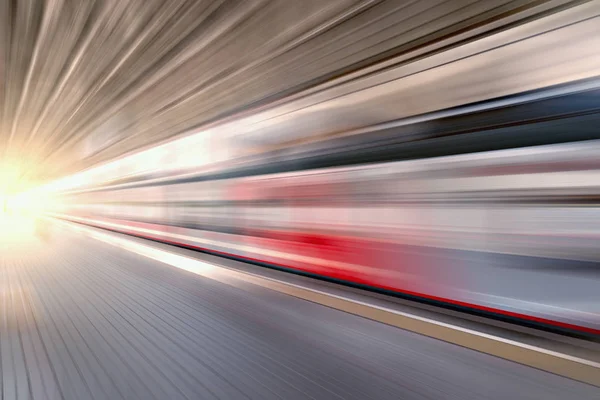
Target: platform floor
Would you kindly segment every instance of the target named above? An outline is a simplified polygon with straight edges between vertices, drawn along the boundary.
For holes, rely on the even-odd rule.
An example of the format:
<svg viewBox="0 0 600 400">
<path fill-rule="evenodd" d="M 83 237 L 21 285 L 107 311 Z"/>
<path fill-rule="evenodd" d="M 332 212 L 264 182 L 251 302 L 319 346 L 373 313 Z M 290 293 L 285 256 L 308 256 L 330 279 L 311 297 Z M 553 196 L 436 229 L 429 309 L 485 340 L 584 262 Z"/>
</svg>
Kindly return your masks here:
<svg viewBox="0 0 600 400">
<path fill-rule="evenodd" d="M 243 287 L 235 287 L 197 276 L 72 232 L 46 227 L 41 234 L 24 231 L 0 242 L 0 355 L 2 399 L 286 399 L 457 399 L 600 399 L 600 389 L 548 373 L 392 327 L 249 284 Z"/>
</svg>

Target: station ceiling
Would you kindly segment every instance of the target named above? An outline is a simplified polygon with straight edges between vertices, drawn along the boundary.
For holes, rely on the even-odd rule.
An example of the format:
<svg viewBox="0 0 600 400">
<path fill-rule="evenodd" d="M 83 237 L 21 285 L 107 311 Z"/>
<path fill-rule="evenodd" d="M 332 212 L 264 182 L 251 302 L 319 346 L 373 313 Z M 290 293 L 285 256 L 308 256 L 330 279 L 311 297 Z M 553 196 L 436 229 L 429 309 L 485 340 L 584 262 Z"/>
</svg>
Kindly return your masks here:
<svg viewBox="0 0 600 400">
<path fill-rule="evenodd" d="M 338 77 L 444 38 L 547 2 L 526 0 L 409 0 L 387 1 L 365 0 L 86 0 L 14 0 L 0 2 L 0 152 L 4 165 L 19 165 L 21 175 L 31 182 L 47 181 L 73 173 L 140 148 L 164 141 L 229 117 L 254 110 Z M 557 6 L 576 2 L 553 1 Z"/>
</svg>

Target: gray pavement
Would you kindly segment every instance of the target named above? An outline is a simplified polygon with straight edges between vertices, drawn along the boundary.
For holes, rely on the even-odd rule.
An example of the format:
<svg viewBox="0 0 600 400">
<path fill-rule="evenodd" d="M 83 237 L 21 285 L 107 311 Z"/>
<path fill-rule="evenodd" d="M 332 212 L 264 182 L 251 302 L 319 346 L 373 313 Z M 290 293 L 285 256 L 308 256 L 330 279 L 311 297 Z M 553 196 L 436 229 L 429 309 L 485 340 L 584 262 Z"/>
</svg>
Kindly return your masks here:
<svg viewBox="0 0 600 400">
<path fill-rule="evenodd" d="M 405 331 L 252 285 L 234 287 L 194 275 L 103 243 L 62 230 L 51 229 L 37 236 L 23 234 L 19 242 L 3 242 L 0 251 L 0 353 L 3 399 L 358 399 L 600 399 L 600 389 L 484 354 Z"/>
</svg>

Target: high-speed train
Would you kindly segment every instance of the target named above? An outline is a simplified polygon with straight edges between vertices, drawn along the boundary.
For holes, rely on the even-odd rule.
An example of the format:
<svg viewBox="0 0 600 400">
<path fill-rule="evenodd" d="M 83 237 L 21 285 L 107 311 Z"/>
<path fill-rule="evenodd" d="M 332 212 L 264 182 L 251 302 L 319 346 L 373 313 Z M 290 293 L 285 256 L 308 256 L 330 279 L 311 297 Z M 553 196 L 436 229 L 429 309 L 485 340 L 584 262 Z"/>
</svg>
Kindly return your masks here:
<svg viewBox="0 0 600 400">
<path fill-rule="evenodd" d="M 213 179 L 206 175 L 156 184 L 140 182 L 133 186 L 83 191 L 65 196 L 60 215 L 71 220 L 227 256 L 434 303 L 565 330 L 597 334 L 600 327 L 600 269 L 600 157 L 600 141 L 594 140 L 412 160 Z"/>
<path fill-rule="evenodd" d="M 260 115 L 210 128 L 195 135 L 202 141 L 183 138 L 54 185 L 59 201 L 52 214 L 64 218 L 105 228 L 418 300 L 545 328 L 598 336 L 600 332 L 600 86 L 600 29 L 600 2 L 594 1 L 450 50 L 308 95 Z M 263 146 L 261 151 L 241 152 L 251 142 Z M 269 137 L 285 137 L 291 131 L 289 141 L 268 141 Z M 363 127 L 354 129 L 359 119 Z"/>
</svg>

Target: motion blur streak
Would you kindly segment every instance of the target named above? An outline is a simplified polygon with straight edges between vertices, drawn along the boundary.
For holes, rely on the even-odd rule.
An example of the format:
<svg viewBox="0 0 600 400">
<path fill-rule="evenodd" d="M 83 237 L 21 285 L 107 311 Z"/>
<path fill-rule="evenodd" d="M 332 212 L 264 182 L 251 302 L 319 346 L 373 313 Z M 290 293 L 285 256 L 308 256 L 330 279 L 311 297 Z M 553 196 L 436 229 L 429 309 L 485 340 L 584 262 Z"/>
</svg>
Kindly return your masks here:
<svg viewBox="0 0 600 400">
<path fill-rule="evenodd" d="M 93 222 L 113 222 L 128 233 L 140 228 L 152 230 L 151 237 L 303 272 L 411 296 L 596 334 L 600 333 L 600 301 L 598 263 L 600 171 L 597 124 L 600 113 L 600 81 L 593 80 L 600 70 L 599 2 L 590 2 L 486 36 L 409 63 L 403 62 L 382 71 L 324 88 L 248 116 L 206 128 L 186 137 L 114 161 L 44 186 L 41 191 L 57 194 L 63 207 L 54 211 Z M 361 132 L 346 131 L 359 125 L 340 125 L 361 123 Z"/>
<path fill-rule="evenodd" d="M 428 314 L 426 319 L 523 343 L 523 348 L 542 348 L 599 366 L 600 318 L 600 0 L 301 0 L 13 0 L 0 2 L 0 390 L 3 399 L 356 398 L 595 398 L 594 377 L 568 374 L 508 356 L 539 371 L 485 355 L 418 336 L 369 320 L 250 285 L 229 286 L 207 279 L 233 268 L 277 277 L 282 282 L 360 297 L 364 307 L 384 301 L 390 310 L 402 307 Z M 103 241 L 129 243 L 117 248 L 90 239 L 102 236 Z M 492 378 L 469 378 L 479 370 L 489 370 Z M 181 272 L 159 262 L 188 266 Z"/>
</svg>

